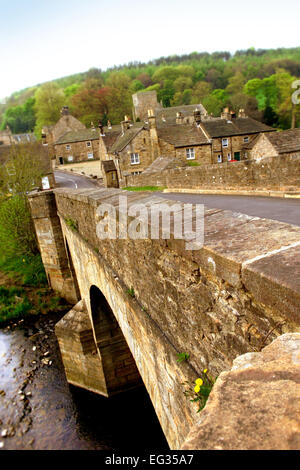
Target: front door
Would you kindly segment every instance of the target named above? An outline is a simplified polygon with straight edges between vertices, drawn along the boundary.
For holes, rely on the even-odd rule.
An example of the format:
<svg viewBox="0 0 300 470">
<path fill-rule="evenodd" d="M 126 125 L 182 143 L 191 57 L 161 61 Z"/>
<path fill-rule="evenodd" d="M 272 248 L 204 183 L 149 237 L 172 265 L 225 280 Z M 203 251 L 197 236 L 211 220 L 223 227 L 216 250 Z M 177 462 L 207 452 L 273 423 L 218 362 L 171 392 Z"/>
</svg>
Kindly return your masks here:
<svg viewBox="0 0 300 470">
<path fill-rule="evenodd" d="M 240 161 L 240 152 L 235 152 L 234 155 L 234 160 Z"/>
</svg>

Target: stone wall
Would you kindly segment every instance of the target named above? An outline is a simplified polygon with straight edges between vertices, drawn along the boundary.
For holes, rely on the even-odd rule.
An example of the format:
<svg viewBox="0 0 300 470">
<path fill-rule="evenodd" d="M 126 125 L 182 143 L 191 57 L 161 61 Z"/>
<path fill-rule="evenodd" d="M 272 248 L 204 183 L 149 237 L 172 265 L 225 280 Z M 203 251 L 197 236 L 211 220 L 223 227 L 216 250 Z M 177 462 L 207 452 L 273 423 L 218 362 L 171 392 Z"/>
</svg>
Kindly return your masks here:
<svg viewBox="0 0 300 470">
<path fill-rule="evenodd" d="M 200 413 L 200 421 L 194 426 L 182 448 L 184 450 L 300 450 L 300 442 L 300 333 L 282 335 L 259 353 L 248 353 L 235 359 L 231 371 L 223 372 L 218 378 L 204 410 Z"/>
<path fill-rule="evenodd" d="M 72 162 L 79 162 L 91 160 L 95 159 L 99 160 L 99 139 L 95 139 L 95 140 L 79 142 L 73 142 L 69 144 L 63 143 L 65 144 L 59 144 L 55 145 L 55 150 L 56 160 L 57 164 L 60 164 L 60 157 L 62 157 L 65 163 L 69 163 L 68 157 L 72 156 L 73 158 Z M 88 156 L 89 153 L 93 153 L 93 159 L 89 159 Z M 67 149 L 67 145 L 69 145 L 71 149 Z M 90 143 L 89 148 L 86 144 Z"/>
<path fill-rule="evenodd" d="M 197 417 L 196 407 L 184 396 L 182 382 L 195 380 L 206 367 L 214 377 L 231 366 L 234 359 L 241 354 L 257 351 L 283 333 L 300 331 L 300 279 L 299 262 L 300 228 L 281 223 L 214 209 L 205 211 L 205 242 L 203 248 L 196 251 L 185 251 L 184 240 L 99 240 L 96 234 L 96 210 L 101 202 L 109 203 L 118 208 L 119 195 L 128 195 L 129 205 L 136 203 L 156 204 L 160 199 L 150 194 L 121 192 L 117 189 L 83 190 L 74 191 L 57 189 L 55 193 L 59 215 L 62 222 L 64 237 L 67 241 L 73 261 L 81 296 L 85 300 L 92 320 L 90 305 L 90 290 L 93 285 L 98 287 L 105 297 L 117 319 L 151 399 L 171 448 L 180 448 Z M 176 355 L 183 352 L 190 355 L 189 361 L 179 364 Z M 66 220 L 73 220 L 73 230 Z M 134 298 L 128 293 L 134 289 Z"/>
<path fill-rule="evenodd" d="M 293 154 L 270 158 L 265 158 L 259 161 L 254 160 L 250 160 L 239 162 L 233 162 L 195 167 L 189 167 L 174 169 L 168 169 L 163 171 L 159 174 L 149 174 L 127 177 L 126 186 L 145 186 L 149 185 L 158 186 L 164 186 L 169 189 L 175 190 L 180 189 L 193 190 L 197 189 L 220 190 L 270 190 L 277 191 L 300 190 L 300 153 Z"/>
</svg>

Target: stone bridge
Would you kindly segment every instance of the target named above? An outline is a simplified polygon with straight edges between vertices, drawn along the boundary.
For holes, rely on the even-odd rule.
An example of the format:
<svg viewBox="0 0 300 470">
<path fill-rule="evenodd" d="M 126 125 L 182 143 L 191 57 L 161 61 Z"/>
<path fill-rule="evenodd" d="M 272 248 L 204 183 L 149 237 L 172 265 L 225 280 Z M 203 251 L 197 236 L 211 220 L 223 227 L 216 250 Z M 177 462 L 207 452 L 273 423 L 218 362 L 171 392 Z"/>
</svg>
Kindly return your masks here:
<svg viewBox="0 0 300 470">
<path fill-rule="evenodd" d="M 205 237 L 204 245 L 200 250 L 186 251 L 184 240 L 164 239 L 150 240 L 112 239 L 100 240 L 97 235 L 97 209 L 102 202 L 112 204 L 120 212 L 119 195 L 128 195 L 128 206 L 141 203 L 151 206 L 165 201 L 149 193 L 126 192 L 115 189 L 75 190 L 58 189 L 30 194 L 29 200 L 45 268 L 51 287 L 76 306 L 57 324 L 56 329 L 68 382 L 108 397 L 143 383 L 149 394 L 162 428 L 171 448 L 205 448 L 200 431 L 206 411 L 197 415 L 197 405 L 185 397 L 185 382 L 193 383 L 207 368 L 211 375 L 224 381 L 237 357 L 247 353 L 257 354 L 278 337 L 284 338 L 290 333 L 299 348 L 300 314 L 300 228 L 277 222 L 222 210 L 207 209 L 204 215 Z M 241 448 L 247 448 L 245 442 L 251 433 L 247 430 L 240 430 Z M 297 442 L 283 444 L 286 448 L 300 446 L 300 426 L 297 422 Z M 298 380 L 291 371 L 284 381 L 300 381 L 298 368 Z M 186 361 L 178 362 L 178 353 L 186 353 L 190 357 Z M 216 439 L 211 448 L 223 448 Z M 230 426 L 238 431 L 239 420 Z M 268 444 L 277 447 L 270 437 Z M 258 423 L 253 423 L 255 434 Z M 268 381 L 271 373 L 265 372 Z M 288 422 L 285 414 L 281 420 Z M 175 201 L 166 201 L 171 206 Z"/>
</svg>

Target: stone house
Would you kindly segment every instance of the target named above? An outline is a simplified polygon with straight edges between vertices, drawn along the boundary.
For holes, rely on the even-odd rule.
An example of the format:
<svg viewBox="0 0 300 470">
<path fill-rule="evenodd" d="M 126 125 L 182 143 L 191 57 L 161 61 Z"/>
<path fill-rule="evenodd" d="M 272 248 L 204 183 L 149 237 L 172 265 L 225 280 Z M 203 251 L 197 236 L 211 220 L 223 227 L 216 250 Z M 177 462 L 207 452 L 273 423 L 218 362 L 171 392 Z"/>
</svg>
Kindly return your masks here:
<svg viewBox="0 0 300 470">
<path fill-rule="evenodd" d="M 250 160 L 251 159 L 259 161 L 265 158 L 274 157 L 278 157 L 295 154 L 300 155 L 300 128 L 278 132 L 259 134 L 249 147 Z"/>
<path fill-rule="evenodd" d="M 262 133 L 274 133 L 275 129 L 268 126 L 260 122 L 246 116 L 242 109 L 237 117 L 233 117 L 232 113 L 224 111 L 221 118 L 212 118 L 201 120 L 198 124 L 210 141 L 212 149 L 212 163 L 223 163 L 229 161 L 235 161 L 246 160 L 250 158 L 250 148 L 251 144 L 258 135 Z"/>
<path fill-rule="evenodd" d="M 54 143 L 54 149 L 56 161 L 58 165 L 69 163 L 82 162 L 92 160 L 99 160 L 99 131 L 94 128 L 71 131 L 64 134 Z"/>
<path fill-rule="evenodd" d="M 51 126 L 44 126 L 42 130 L 42 141 L 43 145 L 48 147 L 48 151 L 50 159 L 55 159 L 55 143 L 64 135 L 69 132 L 79 131 L 86 130 L 86 127 L 76 118 L 69 114 L 69 108 L 66 106 L 64 106 L 61 111 L 61 117 L 55 125 Z"/>
</svg>

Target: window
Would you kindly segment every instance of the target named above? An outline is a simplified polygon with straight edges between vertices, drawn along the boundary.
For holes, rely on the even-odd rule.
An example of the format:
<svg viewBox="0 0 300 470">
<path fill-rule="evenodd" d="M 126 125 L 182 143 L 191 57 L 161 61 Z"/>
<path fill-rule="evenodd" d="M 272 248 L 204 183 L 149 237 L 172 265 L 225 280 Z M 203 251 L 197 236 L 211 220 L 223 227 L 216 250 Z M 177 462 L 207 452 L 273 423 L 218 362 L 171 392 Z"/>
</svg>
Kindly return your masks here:
<svg viewBox="0 0 300 470">
<path fill-rule="evenodd" d="M 246 160 L 248 158 L 248 154 L 249 153 L 245 152 L 244 157 Z"/>
<path fill-rule="evenodd" d="M 88 153 L 87 155 L 88 159 L 93 159 L 94 157 L 93 153 Z"/>
<path fill-rule="evenodd" d="M 222 138 L 222 147 L 228 147 L 228 138 L 224 138 L 223 140 Z"/>
<path fill-rule="evenodd" d="M 73 156 L 68 156 L 68 161 L 71 162 L 73 161 Z"/>
<path fill-rule="evenodd" d="M 135 171 L 130 174 L 132 175 L 138 175 L 142 173 L 141 171 Z"/>
<path fill-rule="evenodd" d="M 134 164 L 140 164 L 140 160 L 139 155 L 138 153 L 132 153 L 131 156 L 131 162 L 132 166 Z"/>
<path fill-rule="evenodd" d="M 228 153 L 227 156 L 227 160 L 230 161 L 231 161 L 231 153 Z"/>
<path fill-rule="evenodd" d="M 89 147 L 91 147 L 91 142 L 86 142 L 86 146 Z"/>
<path fill-rule="evenodd" d="M 193 148 L 187 148 L 186 150 L 186 154 L 187 160 L 191 160 L 195 159 L 195 149 Z"/>
<path fill-rule="evenodd" d="M 72 147 L 68 144 L 67 146 L 66 144 L 66 150 L 70 150 L 71 148 Z"/>
<path fill-rule="evenodd" d="M 217 159 L 218 157 L 218 163 L 222 163 L 223 161 L 222 155 L 218 155 Z"/>
<path fill-rule="evenodd" d="M 248 143 L 249 141 L 249 137 L 244 137 L 244 143 Z"/>
</svg>

